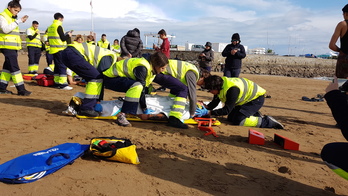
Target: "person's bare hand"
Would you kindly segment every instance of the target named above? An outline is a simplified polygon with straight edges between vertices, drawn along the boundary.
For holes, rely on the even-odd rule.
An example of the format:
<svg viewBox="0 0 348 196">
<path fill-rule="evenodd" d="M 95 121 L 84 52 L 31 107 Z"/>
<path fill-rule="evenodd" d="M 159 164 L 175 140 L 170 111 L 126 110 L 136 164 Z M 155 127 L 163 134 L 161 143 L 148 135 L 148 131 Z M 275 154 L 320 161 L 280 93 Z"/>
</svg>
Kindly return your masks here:
<svg viewBox="0 0 348 196">
<path fill-rule="evenodd" d="M 237 49 L 233 49 L 231 52 L 232 56 L 233 55 L 239 50 Z"/>
<path fill-rule="evenodd" d="M 21 18 L 21 19 L 23 23 L 25 23 L 29 16 L 27 15 L 26 15 Z"/>
<path fill-rule="evenodd" d="M 327 93 L 333 90 L 338 90 L 338 81 L 336 76 L 334 76 L 333 82 L 329 83 L 329 84 L 326 88 L 325 90 L 326 92 Z"/>
</svg>

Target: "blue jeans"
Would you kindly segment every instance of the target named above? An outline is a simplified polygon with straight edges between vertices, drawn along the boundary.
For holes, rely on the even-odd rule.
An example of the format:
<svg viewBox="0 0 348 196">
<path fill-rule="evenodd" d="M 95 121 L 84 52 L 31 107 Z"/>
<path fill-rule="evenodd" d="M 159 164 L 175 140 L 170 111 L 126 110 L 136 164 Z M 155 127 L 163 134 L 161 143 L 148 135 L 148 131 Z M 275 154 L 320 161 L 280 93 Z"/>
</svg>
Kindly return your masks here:
<svg viewBox="0 0 348 196">
<path fill-rule="evenodd" d="M 241 68 L 229 68 L 225 67 L 224 74 L 224 76 L 229 77 L 239 77 L 241 70 Z"/>
</svg>

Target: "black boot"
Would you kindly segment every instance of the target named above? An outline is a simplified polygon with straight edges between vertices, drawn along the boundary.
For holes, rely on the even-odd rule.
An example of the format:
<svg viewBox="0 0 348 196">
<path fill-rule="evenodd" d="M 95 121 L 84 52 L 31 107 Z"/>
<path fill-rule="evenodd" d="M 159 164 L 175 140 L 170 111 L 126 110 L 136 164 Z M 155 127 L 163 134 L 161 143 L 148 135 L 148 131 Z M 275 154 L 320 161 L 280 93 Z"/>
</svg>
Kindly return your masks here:
<svg viewBox="0 0 348 196">
<path fill-rule="evenodd" d="M 271 116 L 266 116 L 265 114 L 264 118 L 266 118 L 266 119 L 268 122 L 267 128 L 266 126 L 265 128 L 283 129 L 284 129 L 284 127 L 281 123 L 276 120 Z"/>
<path fill-rule="evenodd" d="M 93 110 L 79 110 L 78 113 L 79 116 L 95 117 L 98 117 L 99 115 L 99 113 Z"/>
<path fill-rule="evenodd" d="M 0 90 L 0 94 L 13 94 L 13 92 L 5 89 L 6 90 Z"/>
<path fill-rule="evenodd" d="M 168 124 L 166 125 L 177 128 L 188 129 L 188 125 L 187 125 L 182 122 L 177 118 L 172 116 L 170 116 L 168 120 Z"/>
<path fill-rule="evenodd" d="M 18 91 L 18 95 L 21 96 L 28 96 L 32 94 L 32 92 L 25 90 L 21 91 Z"/>
</svg>

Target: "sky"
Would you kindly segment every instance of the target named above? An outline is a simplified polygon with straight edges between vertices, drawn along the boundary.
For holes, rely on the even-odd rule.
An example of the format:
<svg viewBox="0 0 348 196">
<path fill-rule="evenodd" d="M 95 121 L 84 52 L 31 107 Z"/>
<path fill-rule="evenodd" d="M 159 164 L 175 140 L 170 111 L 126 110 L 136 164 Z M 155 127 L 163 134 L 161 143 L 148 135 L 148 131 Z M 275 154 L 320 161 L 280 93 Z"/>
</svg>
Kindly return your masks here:
<svg viewBox="0 0 348 196">
<path fill-rule="evenodd" d="M 241 0 L 177 0 L 173 1 L 155 0 L 150 1 L 142 0 L 93 0 L 91 5 L 91 0 L 21 0 L 22 9 L 18 16 L 28 15 L 29 17 L 26 23 L 20 25 L 20 29 L 25 29 L 30 27 L 33 20 L 39 21 L 39 30 L 44 30 L 52 23 L 54 13 L 59 12 L 64 15 L 63 26 L 65 30 L 88 31 L 94 30 L 97 34 L 97 42 L 103 33 L 107 34 L 107 38 L 111 43 L 115 39 L 120 39 L 131 29 L 138 28 L 141 32 L 141 38 L 145 44 L 145 34 L 155 33 L 164 28 L 168 35 L 176 36 L 170 40 L 172 44 L 185 46 L 185 43 L 204 44 L 208 41 L 214 43 L 230 43 L 232 34 L 239 33 L 241 38 L 241 44 L 251 49 L 260 47 L 273 50 L 276 54 L 285 55 L 316 54 L 314 55 L 326 54 L 330 52 L 328 45 L 335 28 L 338 23 L 343 20 L 342 9 L 348 2 L 340 0 Z M 150 46 L 158 41 L 157 38 L 147 38 L 147 45 Z M 9 1 L 1 0 L 0 9 L 6 9 Z"/>
</svg>

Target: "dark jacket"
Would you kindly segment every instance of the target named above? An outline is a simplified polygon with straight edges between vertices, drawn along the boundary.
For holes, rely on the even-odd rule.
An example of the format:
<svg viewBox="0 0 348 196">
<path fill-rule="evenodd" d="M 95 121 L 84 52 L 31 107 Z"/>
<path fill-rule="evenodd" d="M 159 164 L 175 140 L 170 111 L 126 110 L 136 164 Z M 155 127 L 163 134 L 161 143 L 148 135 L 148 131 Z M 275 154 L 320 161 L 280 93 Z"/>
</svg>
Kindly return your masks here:
<svg viewBox="0 0 348 196">
<path fill-rule="evenodd" d="M 206 55 L 205 56 L 201 56 L 197 57 L 199 58 L 199 66 L 202 67 L 212 67 L 212 63 L 214 59 L 214 51 L 211 49 L 207 50 L 206 48 L 202 53 Z"/>
<path fill-rule="evenodd" d="M 348 140 L 348 120 L 347 122 L 348 116 L 348 110 L 347 95 L 338 90 L 333 90 L 325 94 L 324 98 L 326 99 L 327 104 L 330 108 L 333 116 L 337 123 L 337 124 L 341 130 L 342 133 L 346 140 Z"/>
<path fill-rule="evenodd" d="M 225 62 L 225 68 L 229 68 L 240 69 L 242 65 L 242 59 L 246 57 L 246 54 L 244 46 L 238 43 L 239 44 L 234 45 L 232 44 L 228 44 L 224 49 L 221 56 L 226 57 Z M 232 49 L 236 49 L 234 48 L 238 48 L 238 52 L 236 52 L 233 56 L 231 53 Z"/>
<path fill-rule="evenodd" d="M 121 57 L 128 56 L 128 54 L 131 54 L 133 58 L 134 57 L 141 57 L 141 51 L 143 47 L 143 43 L 141 39 L 140 40 L 140 35 L 137 31 L 133 30 L 129 30 L 126 35 L 122 37 L 120 44 L 121 50 Z"/>
</svg>

